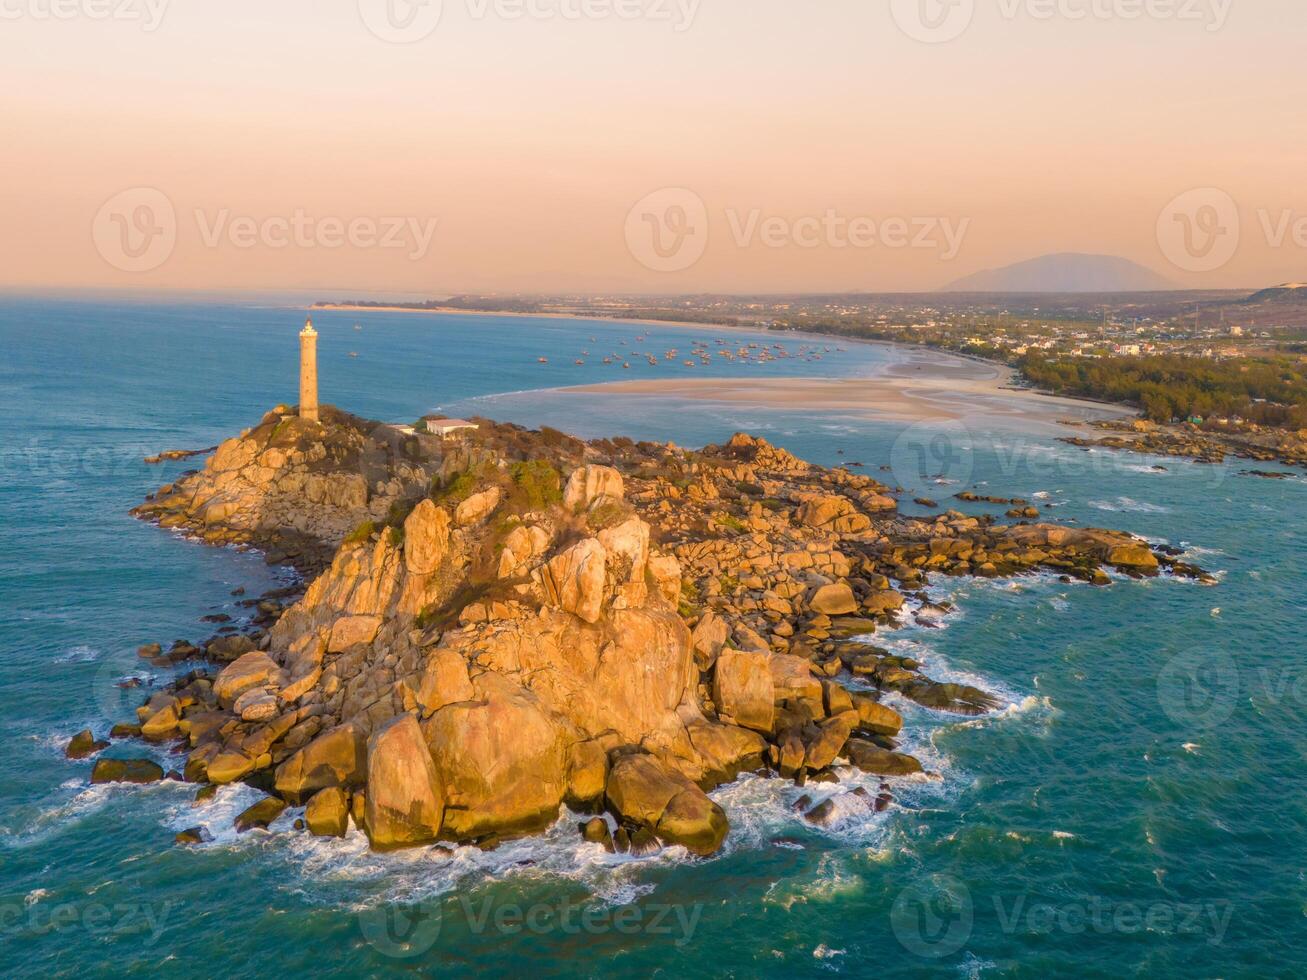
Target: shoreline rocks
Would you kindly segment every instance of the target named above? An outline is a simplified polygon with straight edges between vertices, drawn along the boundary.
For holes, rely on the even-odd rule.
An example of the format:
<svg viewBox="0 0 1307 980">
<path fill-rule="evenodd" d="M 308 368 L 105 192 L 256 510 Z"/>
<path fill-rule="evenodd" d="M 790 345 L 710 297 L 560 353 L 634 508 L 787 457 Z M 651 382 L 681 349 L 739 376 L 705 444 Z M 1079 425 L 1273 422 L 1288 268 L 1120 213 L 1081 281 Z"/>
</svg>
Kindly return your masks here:
<svg viewBox="0 0 1307 980">
<path fill-rule="evenodd" d="M 1137 419 L 1130 421 L 1103 420 L 1090 423 L 1093 427 L 1110 434 L 1098 438 L 1078 437 L 1063 437 L 1059 441 L 1085 449 L 1097 448 L 1191 459 L 1199 463 L 1217 465 L 1224 463 L 1228 456 L 1259 462 L 1276 462 L 1288 466 L 1307 466 L 1307 430 L 1294 432 L 1248 424 L 1210 431 L 1190 422 L 1167 425 Z M 1241 475 L 1266 475 L 1262 470 L 1241 471 Z"/>
<path fill-rule="evenodd" d="M 880 699 L 893 691 L 928 709 L 968 715 L 991 711 L 998 702 L 977 689 L 930 680 L 919 663 L 874 646 L 874 634 L 915 616 L 924 624 L 948 611 L 925 593 L 932 575 L 1006 577 L 1048 570 L 1088 582 L 1110 581 L 1106 567 L 1130 576 L 1205 573 L 1120 532 L 1031 523 L 1009 526 L 951 511 L 927 517 L 902 516 L 890 488 L 849 470 L 817 467 L 746 433 L 700 451 L 621 439 L 590 441 L 483 420 L 457 440 L 427 439 L 323 407 L 323 425 L 306 427 L 284 406 L 218 450 L 205 467 L 162 489 L 135 513 L 166 527 L 186 527 L 207 543 L 264 547 L 311 578 L 306 587 L 242 602 L 259 611 L 255 627 L 172 649 L 211 664 L 153 692 L 139 713 L 140 735 L 185 753 L 184 778 L 214 786 L 243 780 L 271 795 L 237 819 L 243 830 L 268 825 L 289 805 L 305 806 L 305 832 L 340 838 L 352 821 L 379 851 L 442 841 L 486 847 L 551 826 L 565 807 L 593 815 L 577 832 L 603 847 L 638 855 L 668 844 L 704 857 L 718 852 L 730 828 L 726 815 L 706 793 L 748 771 L 768 771 L 800 782 L 833 780 L 840 760 L 889 779 L 921 773 L 920 762 L 895 750 L 903 718 Z M 164 778 L 154 763 L 98 761 L 98 780 Z M 146 645 L 142 657 L 176 663 L 159 645 Z M 97 744 L 89 731 L 75 738 L 79 752 Z"/>
</svg>

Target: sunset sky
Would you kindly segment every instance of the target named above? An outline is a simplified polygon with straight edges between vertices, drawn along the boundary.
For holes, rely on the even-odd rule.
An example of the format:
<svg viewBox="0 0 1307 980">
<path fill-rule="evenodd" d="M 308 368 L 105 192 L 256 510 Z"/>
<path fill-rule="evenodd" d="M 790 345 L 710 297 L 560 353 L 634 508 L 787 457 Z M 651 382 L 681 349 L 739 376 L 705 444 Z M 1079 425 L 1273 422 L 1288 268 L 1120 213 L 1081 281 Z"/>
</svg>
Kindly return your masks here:
<svg viewBox="0 0 1307 980">
<path fill-rule="evenodd" d="M 322 291 L 322 298 L 371 294 L 438 295 L 459 292 L 929 290 L 975 271 L 1057 251 L 1121 254 L 1184 286 L 1245 287 L 1307 277 L 1306 5 L 1299 0 L 1159 0 L 1152 17 L 1144 0 L 981 0 L 968 24 L 966 7 L 925 9 L 943 20 L 911 22 L 916 0 L 448 0 L 428 35 L 385 39 L 426 28 L 432 8 L 386 10 L 386 0 L 173 0 L 66 0 L 74 17 L 51 17 L 61 0 L 0 0 L 0 174 L 0 287 Z M 1194 214 L 1200 230 L 1231 201 L 1239 238 L 1229 257 L 1178 265 L 1158 234 L 1178 196 L 1202 187 L 1216 210 Z M 688 256 L 665 262 L 631 239 L 654 222 L 631 209 L 661 188 L 683 188 L 654 202 L 702 201 Z M 843 232 L 851 221 L 876 240 L 853 244 Z M 149 234 L 154 252 L 115 246 Z M 934 23 L 960 36 L 913 38 Z M 896 241 L 901 218 L 921 248 Z M 683 213 L 662 230 L 674 241 Z"/>
</svg>

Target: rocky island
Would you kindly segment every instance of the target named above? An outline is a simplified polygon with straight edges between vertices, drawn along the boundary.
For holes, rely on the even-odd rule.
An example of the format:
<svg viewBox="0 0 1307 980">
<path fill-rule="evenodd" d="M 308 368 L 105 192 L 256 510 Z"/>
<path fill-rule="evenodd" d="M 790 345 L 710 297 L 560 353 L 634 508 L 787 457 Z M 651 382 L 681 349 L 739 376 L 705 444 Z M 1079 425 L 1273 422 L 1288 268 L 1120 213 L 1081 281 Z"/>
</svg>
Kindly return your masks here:
<svg viewBox="0 0 1307 980">
<path fill-rule="evenodd" d="M 1232 457 L 1258 462 L 1275 462 L 1287 466 L 1307 466 L 1307 430 L 1291 431 L 1245 423 L 1200 426 L 1192 422 L 1161 424 L 1145 419 L 1126 420 L 1099 420 L 1088 424 L 1109 434 L 1098 438 L 1080 437 L 1064 437 L 1060 441 L 1082 448 L 1101 448 L 1145 454 L 1184 458 L 1207 464 L 1220 464 Z M 1282 478 L 1283 474 L 1258 471 L 1245 471 L 1251 475 Z"/>
<path fill-rule="evenodd" d="M 118 725 L 112 734 L 172 745 L 185 766 L 170 776 L 198 784 L 204 799 L 218 786 L 243 780 L 268 795 L 238 818 L 239 828 L 266 826 L 290 807 L 302 807 L 304 832 L 342 837 L 353 823 L 378 850 L 444 842 L 485 846 L 552 826 L 569 807 L 587 840 L 637 854 L 664 844 L 713 855 L 729 833 L 727 815 L 706 793 L 750 770 L 798 781 L 837 781 L 836 760 L 882 778 L 879 797 L 861 793 L 866 807 L 889 805 L 893 778 L 921 772 L 920 761 L 897 750 L 902 718 L 884 699 L 893 692 L 930 710 L 974 716 L 997 706 L 985 691 L 929 679 L 918 664 L 875 645 L 875 633 L 915 616 L 925 622 L 948 611 L 927 593 L 930 575 L 1004 577 L 1043 572 L 1108 586 L 1110 569 L 1134 577 L 1176 574 L 1211 582 L 1205 572 L 1126 533 L 1031 523 L 1006 525 L 952 511 L 925 518 L 900 515 L 893 488 L 847 470 L 815 466 L 748 434 L 698 451 L 624 439 L 590 441 L 481 419 L 451 437 L 365 420 L 324 405 L 315 421 L 284 405 L 136 509 L 138 516 L 213 544 L 255 548 L 302 571 L 305 585 L 245 602 L 255 613 L 248 626 L 225 625 L 208 642 L 141 649 L 160 665 L 198 661 L 199 666 L 148 696 L 135 725 Z M 98 760 L 92 779 L 145 781 L 165 774 L 150 760 Z M 93 756 L 106 744 L 87 731 L 69 752 Z M 807 803 L 805 816 L 821 824 L 832 808 Z M 200 827 L 178 840 L 203 840 Z"/>
</svg>

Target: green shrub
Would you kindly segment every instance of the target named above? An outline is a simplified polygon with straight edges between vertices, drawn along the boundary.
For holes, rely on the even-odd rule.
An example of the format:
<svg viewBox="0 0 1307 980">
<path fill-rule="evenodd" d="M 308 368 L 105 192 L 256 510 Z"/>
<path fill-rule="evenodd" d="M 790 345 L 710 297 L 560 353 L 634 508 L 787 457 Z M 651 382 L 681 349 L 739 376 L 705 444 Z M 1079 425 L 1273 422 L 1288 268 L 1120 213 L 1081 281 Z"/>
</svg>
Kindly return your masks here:
<svg viewBox="0 0 1307 980">
<path fill-rule="evenodd" d="M 601 504 L 593 509 L 589 514 L 588 523 L 595 530 L 603 530 L 617 525 L 623 522 L 628 516 L 628 509 L 621 504 L 614 501 L 610 501 Z"/>
<path fill-rule="evenodd" d="M 716 523 L 730 530 L 740 533 L 746 533 L 748 530 L 747 526 L 738 518 L 728 513 L 721 513 L 714 516 Z"/>
<path fill-rule="evenodd" d="M 404 501 L 394 501 L 390 506 L 387 519 L 387 523 L 394 526 L 401 526 L 412 512 L 416 505 L 414 502 Z"/>
<path fill-rule="evenodd" d="M 536 511 L 562 502 L 562 481 L 560 472 L 543 459 L 514 463 L 510 470 L 512 485 L 510 493 L 510 502 L 516 510 Z"/>
<path fill-rule="evenodd" d="M 369 540 L 376 531 L 376 523 L 370 520 L 366 520 L 356 527 L 345 539 L 343 545 L 353 545 L 363 543 Z"/>
<path fill-rule="evenodd" d="M 460 503 L 470 497 L 476 491 L 478 480 L 476 475 L 470 471 L 465 471 L 454 476 L 446 483 L 442 483 L 439 477 L 433 480 L 432 499 L 438 502 Z"/>
</svg>

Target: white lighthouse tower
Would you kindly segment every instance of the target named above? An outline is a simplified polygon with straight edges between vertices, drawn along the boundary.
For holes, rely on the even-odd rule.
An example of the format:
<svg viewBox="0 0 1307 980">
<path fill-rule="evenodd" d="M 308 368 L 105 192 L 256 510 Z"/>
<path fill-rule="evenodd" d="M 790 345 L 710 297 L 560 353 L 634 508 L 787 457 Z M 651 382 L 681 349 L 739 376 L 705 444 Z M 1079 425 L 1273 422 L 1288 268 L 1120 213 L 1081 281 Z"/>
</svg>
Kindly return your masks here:
<svg viewBox="0 0 1307 980">
<path fill-rule="evenodd" d="M 315 422 L 319 421 L 318 385 L 316 344 L 318 335 L 310 319 L 306 319 L 306 324 L 300 335 L 300 388 L 299 413 L 301 418 Z"/>
</svg>

